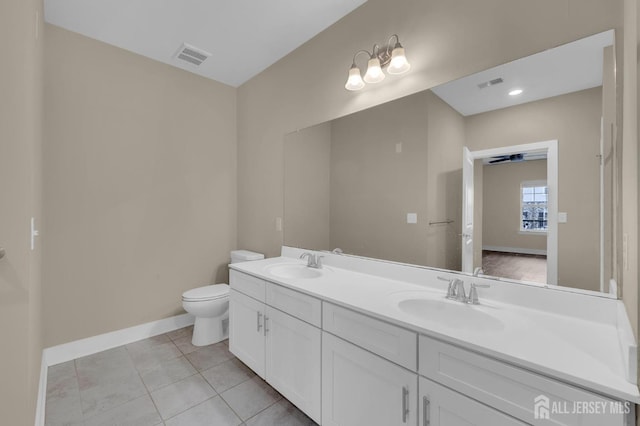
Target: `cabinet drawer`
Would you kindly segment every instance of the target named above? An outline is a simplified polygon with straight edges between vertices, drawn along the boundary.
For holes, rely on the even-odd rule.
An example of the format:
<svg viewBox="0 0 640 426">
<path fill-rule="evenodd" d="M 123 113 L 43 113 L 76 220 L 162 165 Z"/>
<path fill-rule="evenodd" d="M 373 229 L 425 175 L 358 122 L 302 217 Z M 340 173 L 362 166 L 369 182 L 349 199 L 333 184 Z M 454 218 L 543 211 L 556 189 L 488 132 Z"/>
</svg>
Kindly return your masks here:
<svg viewBox="0 0 640 426">
<path fill-rule="evenodd" d="M 487 357 L 425 336 L 419 336 L 419 370 L 420 374 L 532 425 L 560 425 L 585 426 L 624 425 L 624 414 L 611 414 L 611 406 L 617 402 L 598 395 Z M 578 402 L 582 408 L 590 405 L 606 406 L 606 414 L 598 414 L 574 413 L 574 402 Z M 534 406 L 538 406 L 538 413 L 542 415 L 541 406 L 548 406 L 549 420 L 537 419 L 534 415 Z"/>
<path fill-rule="evenodd" d="M 324 302 L 323 307 L 323 329 L 342 338 L 413 371 L 417 371 L 417 334 L 413 332 L 361 314 Z"/>
<path fill-rule="evenodd" d="M 279 285 L 266 282 L 266 303 L 271 306 L 313 325 L 317 327 L 321 327 L 321 301 L 315 298 L 287 288 Z"/>
<path fill-rule="evenodd" d="M 259 301 L 264 302 L 265 300 L 265 281 L 256 277 L 233 270 L 230 270 L 230 287 L 235 290 L 243 293 L 246 295 L 250 296 Z"/>
</svg>

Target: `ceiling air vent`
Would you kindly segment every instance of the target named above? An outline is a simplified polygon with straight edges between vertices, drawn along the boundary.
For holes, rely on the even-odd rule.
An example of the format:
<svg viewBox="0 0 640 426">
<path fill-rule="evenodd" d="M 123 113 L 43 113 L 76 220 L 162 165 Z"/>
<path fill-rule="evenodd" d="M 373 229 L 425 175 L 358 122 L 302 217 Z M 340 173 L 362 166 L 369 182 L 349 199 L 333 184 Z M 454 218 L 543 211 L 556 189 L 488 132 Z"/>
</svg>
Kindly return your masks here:
<svg viewBox="0 0 640 426">
<path fill-rule="evenodd" d="M 209 56 L 210 58 L 211 54 L 203 50 L 190 45 L 186 43 L 183 43 L 174 56 L 176 59 L 188 62 L 199 67 Z"/>
<path fill-rule="evenodd" d="M 504 82 L 502 78 L 497 78 L 477 85 L 479 89 L 484 89 L 491 86 L 503 83 Z"/>
</svg>

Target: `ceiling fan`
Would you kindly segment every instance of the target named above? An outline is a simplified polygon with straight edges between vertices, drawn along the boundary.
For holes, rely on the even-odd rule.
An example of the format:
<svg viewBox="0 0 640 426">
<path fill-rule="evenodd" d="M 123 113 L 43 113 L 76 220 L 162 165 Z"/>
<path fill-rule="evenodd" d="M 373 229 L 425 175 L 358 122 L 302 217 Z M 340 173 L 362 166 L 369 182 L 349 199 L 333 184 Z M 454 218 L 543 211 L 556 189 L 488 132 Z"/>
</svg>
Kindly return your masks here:
<svg viewBox="0 0 640 426">
<path fill-rule="evenodd" d="M 522 153 L 516 153 L 518 154 L 502 155 L 493 157 L 491 158 L 494 158 L 487 163 L 491 164 L 506 162 L 519 162 L 524 161 L 524 154 Z"/>
</svg>

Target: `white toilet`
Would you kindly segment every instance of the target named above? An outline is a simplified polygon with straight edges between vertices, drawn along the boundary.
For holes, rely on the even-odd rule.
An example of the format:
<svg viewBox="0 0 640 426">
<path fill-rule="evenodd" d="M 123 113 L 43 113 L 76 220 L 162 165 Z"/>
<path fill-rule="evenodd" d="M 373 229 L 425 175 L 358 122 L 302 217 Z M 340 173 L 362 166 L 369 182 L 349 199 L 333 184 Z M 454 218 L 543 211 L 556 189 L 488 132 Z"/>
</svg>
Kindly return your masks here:
<svg viewBox="0 0 640 426">
<path fill-rule="evenodd" d="M 228 324 L 229 286 L 226 284 L 216 284 L 195 288 L 184 292 L 182 296 L 183 308 L 189 313 L 195 316 L 195 320 L 192 340 L 192 344 L 196 346 L 203 346 L 219 342 L 228 337 Z M 258 253 L 245 250 L 236 250 L 231 252 L 231 263 L 249 261 L 263 259 L 264 255 Z"/>
</svg>

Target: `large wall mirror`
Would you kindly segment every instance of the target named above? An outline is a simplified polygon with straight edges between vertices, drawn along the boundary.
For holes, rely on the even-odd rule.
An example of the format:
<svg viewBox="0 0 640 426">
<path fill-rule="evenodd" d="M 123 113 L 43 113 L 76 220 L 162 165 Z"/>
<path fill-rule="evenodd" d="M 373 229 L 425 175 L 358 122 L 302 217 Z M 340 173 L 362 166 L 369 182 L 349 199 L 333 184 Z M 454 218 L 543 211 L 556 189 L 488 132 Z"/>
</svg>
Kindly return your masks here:
<svg viewBox="0 0 640 426">
<path fill-rule="evenodd" d="M 576 288 L 609 295 L 615 271 L 615 203 L 619 157 L 615 132 L 617 102 L 616 97 L 614 31 L 610 30 L 378 106 L 285 135 L 284 144 L 284 244 L 318 250 L 341 249 L 344 253 L 448 270 L 481 273 L 513 282 L 547 284 L 554 288 Z M 464 152 L 472 166 L 463 174 Z"/>
</svg>

